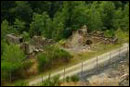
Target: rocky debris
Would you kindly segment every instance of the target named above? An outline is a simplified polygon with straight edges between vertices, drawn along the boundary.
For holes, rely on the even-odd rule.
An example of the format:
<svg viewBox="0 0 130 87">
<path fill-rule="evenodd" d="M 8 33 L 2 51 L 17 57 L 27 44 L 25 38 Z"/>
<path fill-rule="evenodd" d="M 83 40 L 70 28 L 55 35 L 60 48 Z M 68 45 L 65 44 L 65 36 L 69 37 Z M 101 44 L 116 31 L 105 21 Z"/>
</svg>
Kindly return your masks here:
<svg viewBox="0 0 130 87">
<path fill-rule="evenodd" d="M 34 36 L 31 41 L 31 44 L 34 46 L 36 46 L 34 47 L 40 50 L 44 47 L 44 46 L 49 45 L 55 42 L 51 39 L 48 39 L 44 37 L 40 36 Z"/>
<path fill-rule="evenodd" d="M 66 46 L 70 48 L 77 47 L 83 45 L 84 45 L 85 41 L 86 43 L 86 38 L 85 38 L 87 34 L 87 28 L 88 27 L 84 26 L 82 28 L 77 31 L 75 31 L 73 32 L 71 37 L 67 40 Z"/>
<path fill-rule="evenodd" d="M 121 61 L 119 62 L 121 63 L 117 62 L 111 65 L 108 66 L 110 67 L 108 67 L 104 70 L 102 70 L 104 71 L 98 74 L 94 75 L 93 75 L 88 78 L 86 78 L 89 83 L 87 84 L 90 86 L 129 86 L 129 58 L 127 58 Z"/>
<path fill-rule="evenodd" d="M 26 53 L 24 54 L 31 55 L 29 54 L 37 53 L 43 51 L 44 47 L 48 45 L 52 44 L 55 42 L 51 39 L 48 39 L 44 37 L 40 36 L 34 36 L 31 40 L 30 42 L 24 42 L 22 37 L 21 36 L 17 36 L 13 34 L 7 34 L 6 37 L 6 41 L 9 43 L 19 44 L 21 49 Z"/>
<path fill-rule="evenodd" d="M 114 43 L 112 44 L 117 43 L 118 39 L 117 37 L 105 37 L 104 33 L 99 31 L 95 31 L 97 32 L 93 32 L 89 34 L 89 37 L 93 38 L 94 40 L 97 39 L 97 40 L 102 42 L 106 44 L 112 43 Z"/>
<path fill-rule="evenodd" d="M 50 39 L 47 39 L 43 37 L 39 36 L 34 36 L 31 41 L 30 43 L 25 42 L 21 44 L 21 48 L 23 49 L 26 54 L 32 54 L 33 52 L 36 53 L 44 51 L 45 50 L 43 50 L 45 46 L 52 44 L 54 42 Z"/>
<path fill-rule="evenodd" d="M 19 44 L 23 42 L 23 38 L 21 36 L 17 36 L 13 34 L 7 34 L 6 37 L 6 41 L 9 43 Z"/>
<path fill-rule="evenodd" d="M 89 78 L 89 84 L 87 85 L 94 86 L 118 86 L 119 85 L 118 82 L 118 78 L 114 78 L 114 79 L 106 77 L 108 76 L 104 74 L 105 75 L 101 75 L 95 76 L 97 75 L 93 76 L 90 80 Z"/>
<path fill-rule="evenodd" d="M 71 37 L 63 44 L 63 47 L 73 52 L 73 51 L 77 52 L 78 50 L 83 51 L 81 50 L 85 51 L 89 51 L 93 44 L 94 44 L 99 42 L 105 44 L 110 44 L 111 43 L 112 44 L 117 43 L 118 39 L 119 38 L 113 37 L 105 37 L 104 33 L 100 31 L 96 31 L 91 33 L 88 33 L 88 30 L 86 25 L 82 26 L 84 27 L 80 27 L 82 28 L 78 30 L 73 32 Z"/>
</svg>

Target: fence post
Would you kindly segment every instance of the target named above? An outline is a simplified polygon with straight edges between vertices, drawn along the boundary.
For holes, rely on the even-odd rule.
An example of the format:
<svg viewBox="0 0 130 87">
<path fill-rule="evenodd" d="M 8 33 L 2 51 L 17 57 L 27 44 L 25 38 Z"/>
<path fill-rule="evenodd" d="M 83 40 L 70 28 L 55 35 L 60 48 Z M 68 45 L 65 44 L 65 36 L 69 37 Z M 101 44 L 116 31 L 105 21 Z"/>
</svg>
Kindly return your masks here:
<svg viewBox="0 0 130 87">
<path fill-rule="evenodd" d="M 82 74 L 83 72 L 83 61 L 82 63 Z"/>
<path fill-rule="evenodd" d="M 42 77 L 42 84 L 43 82 L 43 75 Z"/>
<path fill-rule="evenodd" d="M 127 55 L 129 59 L 129 51 L 128 50 L 129 46 L 127 46 Z"/>
<path fill-rule="evenodd" d="M 64 72 L 63 83 L 65 80 L 65 66 L 64 68 Z"/>
<path fill-rule="evenodd" d="M 111 64 L 111 51 L 109 54 L 109 61 Z"/>
<path fill-rule="evenodd" d="M 97 74 L 98 72 L 98 67 L 99 69 L 98 62 L 98 55 L 96 59 L 97 69 Z"/>
<path fill-rule="evenodd" d="M 119 49 L 119 57 L 121 57 L 120 53 L 121 47 Z"/>
<path fill-rule="evenodd" d="M 50 72 L 48 78 L 49 80 L 50 82 L 51 74 Z"/>
</svg>

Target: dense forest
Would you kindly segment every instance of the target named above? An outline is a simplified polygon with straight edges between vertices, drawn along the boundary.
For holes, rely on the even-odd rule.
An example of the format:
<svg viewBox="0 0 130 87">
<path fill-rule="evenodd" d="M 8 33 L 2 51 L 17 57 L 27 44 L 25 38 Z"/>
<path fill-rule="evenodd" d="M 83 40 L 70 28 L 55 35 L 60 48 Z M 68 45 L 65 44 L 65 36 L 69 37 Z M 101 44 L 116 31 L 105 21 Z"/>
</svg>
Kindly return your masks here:
<svg viewBox="0 0 130 87">
<path fill-rule="evenodd" d="M 78 1 L 2 1 L 1 4 L 1 57 L 2 63 L 1 61 L 2 78 L 3 82 L 8 80 L 9 76 L 11 79 L 17 79 L 15 76 L 20 76 L 17 78 L 24 78 L 24 75 L 20 75 L 22 74 L 17 72 L 23 72 L 23 63 L 21 63 L 25 58 L 26 56 L 22 50 L 20 50 L 18 46 L 13 44 L 9 44 L 5 41 L 6 37 L 7 34 L 14 33 L 14 34 L 23 36 L 25 41 L 27 41 L 31 38 L 36 35 L 45 37 L 49 39 L 52 39 L 57 42 L 63 39 L 66 39 L 71 36 L 73 31 L 75 31 L 84 25 L 87 25 L 88 29 L 88 32 L 98 31 L 102 31 L 106 33 L 107 33 L 108 36 L 114 36 L 116 31 L 119 30 L 128 33 L 129 31 L 129 1 Z M 42 60 L 41 55 L 37 55 L 41 58 L 39 58 L 43 66 L 46 60 Z M 64 52 L 65 51 L 53 48 L 59 53 L 63 54 Z M 65 52 L 67 58 L 71 56 L 69 54 Z M 51 55 L 52 52 L 48 51 Z M 48 57 L 50 56 L 45 56 Z"/>
<path fill-rule="evenodd" d="M 73 2 L 69 1 L 68 2 L 58 1 L 50 2 L 52 1 L 39 1 L 41 2 L 29 1 L 3 1 L 5 2 L 1 2 L 1 14 L 2 12 L 1 19 L 2 17 L 1 22 L 2 35 L 1 33 L 2 38 L 2 40 L 7 32 L 11 33 L 24 34 L 25 31 L 29 36 L 30 37 L 34 35 L 42 35 L 48 38 L 52 38 L 56 40 L 60 40 L 60 39 L 69 37 L 73 31 L 80 28 L 81 26 L 86 24 L 88 27 L 89 31 L 98 30 L 104 30 L 102 31 L 108 30 L 112 31 L 117 29 L 120 28 L 124 31 L 127 31 L 129 27 L 129 3 L 124 1 L 120 1 L 110 2 L 112 1 L 106 2 L 98 1 L 94 2 L 88 1 L 77 1 Z"/>
</svg>

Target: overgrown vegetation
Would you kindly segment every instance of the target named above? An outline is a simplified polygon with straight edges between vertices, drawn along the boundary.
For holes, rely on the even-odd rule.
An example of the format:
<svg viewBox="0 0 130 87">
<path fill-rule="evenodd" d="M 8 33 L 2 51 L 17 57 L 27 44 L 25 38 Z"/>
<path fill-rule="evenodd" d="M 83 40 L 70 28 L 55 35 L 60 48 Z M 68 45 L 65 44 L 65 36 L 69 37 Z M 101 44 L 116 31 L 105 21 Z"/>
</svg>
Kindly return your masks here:
<svg viewBox="0 0 130 87">
<path fill-rule="evenodd" d="M 38 2 L 32 1 L 31 2 L 27 1 L 2 1 L 1 5 L 2 19 L 1 21 L 2 25 L 2 38 L 6 32 L 7 30 L 9 33 L 8 29 L 12 32 L 20 34 L 22 34 L 24 30 L 31 37 L 34 35 L 42 35 L 48 38 L 51 38 L 55 40 L 60 40 L 64 38 L 66 38 L 70 36 L 72 32 L 80 28 L 81 26 L 86 25 L 88 26 L 89 31 L 97 30 L 101 30 L 105 31 L 108 30 L 113 32 L 119 28 L 127 32 L 129 29 L 129 2 L 125 1 L 119 1 L 115 2 L 111 1 L 95 1 L 90 3 L 89 1 L 57 1 L 53 2 L 49 1 L 42 1 Z"/>
<path fill-rule="evenodd" d="M 74 75 L 70 77 L 66 77 L 65 81 L 68 82 L 75 82 L 79 81 L 79 77 L 76 75 Z"/>
<path fill-rule="evenodd" d="M 40 85 L 41 86 L 59 86 L 61 81 L 60 81 L 59 77 L 60 78 L 58 75 L 50 78 L 49 76 L 47 80 L 43 81 Z"/>
<path fill-rule="evenodd" d="M 48 79 L 44 81 L 39 85 L 42 86 L 60 86 L 61 83 L 65 81 L 66 82 L 78 82 L 79 81 L 79 77 L 76 75 L 66 77 L 65 80 L 60 80 L 60 76 L 56 75 L 58 76 L 50 77 L 48 77 Z"/>
<path fill-rule="evenodd" d="M 6 46 L 2 55 L 1 68 L 2 73 L 1 71 L 2 80 L 5 81 L 11 81 L 17 78 L 18 77 L 22 76 L 22 73 L 20 71 L 22 70 L 23 66 L 23 62 L 25 58 L 26 57 L 24 53 L 19 47 L 19 46 L 11 44 L 12 45 L 6 45 Z M 17 76 L 18 75 L 20 76 Z"/>
<path fill-rule="evenodd" d="M 45 52 L 43 53 L 39 53 L 37 57 L 39 66 L 39 70 L 43 70 L 48 67 L 48 68 L 55 64 L 56 62 L 58 65 L 58 62 L 69 62 L 70 58 L 72 58 L 72 56 L 66 51 L 57 47 L 58 46 L 49 46 L 45 48 Z"/>
<path fill-rule="evenodd" d="M 72 32 L 77 30 L 84 25 L 87 25 L 88 29 L 89 32 L 98 31 L 103 31 L 107 37 L 111 37 L 116 36 L 118 39 L 120 43 L 127 42 L 129 41 L 129 2 L 127 1 L 93 1 L 95 2 L 89 1 L 53 1 L 55 2 L 47 1 L 2 1 L 1 4 L 1 37 L 1 78 L 2 82 L 11 82 L 16 79 L 18 78 L 22 78 L 24 77 L 23 73 L 24 69 L 28 69 L 31 65 L 33 63 L 29 62 L 25 62 L 26 55 L 24 53 L 19 47 L 18 45 L 11 44 L 9 45 L 6 41 L 6 35 L 10 33 L 13 33 L 17 35 L 21 35 L 23 37 L 24 41 L 30 41 L 31 39 L 34 35 L 43 36 L 47 38 L 55 40 L 56 42 L 60 41 L 59 44 L 62 44 L 61 45 L 65 43 L 64 39 L 66 39 L 72 35 Z M 44 71 L 46 67 L 48 69 L 50 68 L 57 63 L 68 62 L 72 56 L 69 53 L 62 49 L 56 46 L 49 46 L 44 49 L 44 52 L 42 52 L 37 55 L 38 65 L 39 71 Z M 87 55 L 85 54 L 86 58 L 88 54 Z M 74 80 L 77 78 L 73 78 Z M 24 83 L 20 83 L 18 84 L 22 84 Z M 44 84 L 47 85 L 49 84 Z"/>
</svg>

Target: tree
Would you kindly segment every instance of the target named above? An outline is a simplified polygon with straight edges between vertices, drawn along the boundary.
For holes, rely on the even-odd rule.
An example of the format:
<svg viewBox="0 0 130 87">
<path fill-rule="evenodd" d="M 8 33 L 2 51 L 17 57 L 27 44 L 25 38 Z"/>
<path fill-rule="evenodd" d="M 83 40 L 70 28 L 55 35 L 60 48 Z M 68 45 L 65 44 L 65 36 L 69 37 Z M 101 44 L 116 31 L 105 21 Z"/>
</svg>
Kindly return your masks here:
<svg viewBox="0 0 130 87">
<path fill-rule="evenodd" d="M 5 40 L 3 38 L 1 41 L 1 55 L 3 55 L 3 53 L 7 44 Z M 1 60 L 2 60 L 2 59 L 1 58 Z"/>
<path fill-rule="evenodd" d="M 53 19 L 53 27 L 52 38 L 55 40 L 59 40 L 63 38 L 64 22 L 65 20 L 63 14 L 64 13 L 57 12 L 54 18 Z"/>
<path fill-rule="evenodd" d="M 4 20 L 1 25 L 1 39 L 5 39 L 6 34 L 13 32 L 12 31 L 12 26 L 10 26 L 7 20 Z"/>
<path fill-rule="evenodd" d="M 122 20 L 123 16 L 123 12 L 122 8 L 118 8 L 115 12 L 114 14 L 113 23 L 114 28 L 117 29 L 121 28 Z"/>
<path fill-rule="evenodd" d="M 79 29 L 82 26 L 86 24 L 87 18 L 86 18 L 86 9 L 87 9 L 84 1 L 80 1 L 80 2 L 75 2 L 75 4 L 77 4 L 77 5 L 76 5 L 72 8 L 72 15 L 71 15 L 71 28 L 75 30 Z M 78 4 L 77 4 L 78 3 Z"/>
<path fill-rule="evenodd" d="M 25 22 L 18 20 L 20 19 L 15 19 L 14 25 L 13 26 L 16 32 L 20 34 L 24 31 L 25 31 Z"/>
<path fill-rule="evenodd" d="M 127 3 L 124 8 L 123 13 L 122 25 L 121 26 L 123 30 L 128 31 L 129 31 L 129 3 Z"/>
<path fill-rule="evenodd" d="M 29 41 L 30 40 L 30 36 L 28 32 L 24 32 L 23 31 L 22 36 L 24 40 L 25 41 Z"/>
<path fill-rule="evenodd" d="M 115 10 L 115 6 L 113 2 L 111 1 L 102 1 L 100 5 L 99 6 L 99 12 L 100 10 L 101 17 L 103 24 L 103 30 L 108 29 L 114 28 L 113 27 L 113 19 Z"/>
<path fill-rule="evenodd" d="M 30 6 L 28 2 L 26 1 L 15 1 L 16 6 L 10 9 L 10 12 L 16 17 L 14 18 L 18 18 L 20 20 L 25 21 L 28 25 L 31 21 L 33 11 Z"/>
<path fill-rule="evenodd" d="M 49 12 L 51 6 L 51 2 L 49 1 L 28 1 L 28 4 L 29 2 L 31 9 L 32 7 L 33 12 L 40 14 L 42 14 L 44 12 L 50 13 Z M 54 3 L 53 1 L 52 3 Z"/>
<path fill-rule="evenodd" d="M 25 54 L 24 53 L 19 47 L 19 46 L 11 44 L 12 45 L 7 45 L 4 50 L 2 57 L 3 60 L 2 61 L 1 67 L 3 79 L 6 79 L 7 80 L 10 76 L 10 81 L 12 81 L 12 76 L 16 74 L 17 70 L 20 70 L 21 69 L 23 65 L 22 62 L 23 62 L 25 58 Z M 8 78 L 6 78 L 7 76 Z"/>
<path fill-rule="evenodd" d="M 37 55 L 38 63 L 39 72 L 40 71 L 42 71 L 45 67 L 45 65 L 47 65 L 50 59 L 48 58 L 47 58 L 46 54 L 42 53 L 41 53 Z"/>
<path fill-rule="evenodd" d="M 126 4 L 123 10 L 123 8 L 120 8 L 116 10 L 114 15 L 113 24 L 115 29 L 119 29 L 119 28 L 125 31 L 129 31 L 129 4 Z"/>
<path fill-rule="evenodd" d="M 15 1 L 1 1 L 1 22 L 5 20 L 5 19 L 9 21 L 9 23 L 11 23 L 12 24 L 15 18 L 15 16 L 11 13 L 11 9 L 17 5 L 13 2 Z"/>
<path fill-rule="evenodd" d="M 89 9 L 88 8 L 86 13 L 87 17 L 87 23 L 86 24 L 88 25 L 88 29 L 91 31 L 97 30 L 101 30 L 101 29 L 103 25 L 100 12 L 99 11 L 97 8 L 98 8 L 98 3 L 97 2 L 93 2 L 91 5 L 91 7 Z"/>
<path fill-rule="evenodd" d="M 49 25 L 51 24 L 48 24 L 52 22 L 51 21 L 47 13 L 45 12 L 44 12 L 41 14 L 34 13 L 33 18 L 33 20 L 31 24 L 30 25 L 30 31 L 29 31 L 31 36 L 36 35 L 42 35 L 43 33 L 43 36 L 47 36 L 49 32 L 49 29 L 52 29 L 48 27 L 51 27 Z"/>
</svg>

